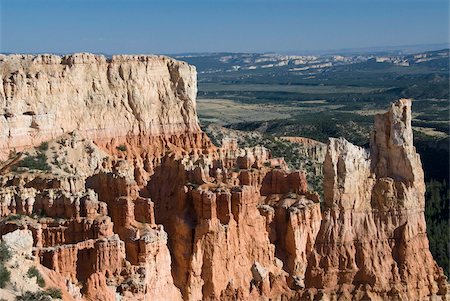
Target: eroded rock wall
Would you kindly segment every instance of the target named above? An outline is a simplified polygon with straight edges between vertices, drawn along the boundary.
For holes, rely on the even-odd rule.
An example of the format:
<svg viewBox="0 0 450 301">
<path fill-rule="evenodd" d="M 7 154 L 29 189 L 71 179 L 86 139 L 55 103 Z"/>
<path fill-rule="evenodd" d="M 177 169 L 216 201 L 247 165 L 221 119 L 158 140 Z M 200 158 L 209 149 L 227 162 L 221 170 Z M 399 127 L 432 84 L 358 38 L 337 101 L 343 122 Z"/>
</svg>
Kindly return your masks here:
<svg viewBox="0 0 450 301">
<path fill-rule="evenodd" d="M 19 160 L 5 169 L 0 177 L 0 233 L 4 234 L 20 229 L 27 229 L 32 235 L 34 261 L 46 278 L 51 279 L 67 294 L 78 300 L 115 300 L 117 296 L 125 300 L 145 300 L 150 297 L 154 300 L 182 300 L 182 296 L 178 288 L 174 285 L 171 273 L 171 258 L 167 245 L 167 235 L 162 226 L 155 225 L 155 221 L 152 200 L 138 196 L 138 187 L 134 178 L 133 167 L 129 162 L 109 156 L 91 142 L 76 134 L 67 134 L 46 144 L 45 151 L 42 146 L 19 155 Z M 42 154 L 46 161 L 39 164 L 50 167 L 47 171 L 37 169 L 35 165 L 18 167 L 23 160 L 32 157 L 35 152 Z M 53 161 L 61 156 L 65 157 L 65 161 Z M 77 154 L 73 158 L 70 153 Z"/>
<path fill-rule="evenodd" d="M 433 259 L 429 249 L 424 216 L 424 197 L 425 187 L 420 159 L 413 146 L 411 122 L 411 100 L 402 99 L 391 105 L 390 111 L 375 118 L 375 126 L 369 151 L 355 146 L 343 139 L 330 139 L 324 165 L 324 207 L 323 218 L 312 255 L 309 259 L 305 285 L 310 289 L 306 294 L 314 295 L 317 290 L 328 296 L 340 296 L 345 299 L 372 300 L 427 300 L 437 295 L 443 298 L 446 293 L 446 278 Z"/>
<path fill-rule="evenodd" d="M 265 149 L 259 147 L 239 150 L 232 143 L 224 145 L 218 152 L 207 155 L 186 157 L 182 159 L 167 157 L 162 161 L 149 183 L 149 192 L 155 204 L 155 212 L 156 222 L 164 225 L 169 237 L 169 247 L 173 259 L 172 272 L 175 284 L 182 290 L 185 300 L 239 300 L 273 298 L 290 298 L 293 292 L 289 284 L 288 262 L 297 275 L 303 279 L 307 256 L 310 252 L 320 223 L 319 197 L 307 192 L 307 185 L 304 173 L 289 170 L 281 161 L 272 160 Z M 292 206 L 290 213 L 283 218 L 275 219 L 274 214 L 276 205 L 283 202 L 286 198 L 290 199 Z M 290 252 L 286 252 L 284 248 L 277 250 L 280 241 L 288 241 Z M 277 238 L 277 227 L 281 229 L 286 222 L 292 224 Z M 305 223 L 311 222 L 315 226 L 301 229 L 302 223 L 299 218 Z M 276 162 L 280 163 L 278 169 L 269 166 Z M 294 240 L 287 239 L 286 231 L 290 233 Z M 277 258 L 278 253 L 283 254 L 283 259 Z"/>
<path fill-rule="evenodd" d="M 446 279 L 429 252 L 423 212 L 425 188 L 421 163 L 412 143 L 410 100 L 401 100 L 393 104 L 389 112 L 376 118 L 370 150 L 364 150 L 342 139 L 330 139 L 324 164 L 324 200 L 322 213 L 318 194 L 309 191 L 304 172 L 290 170 L 283 159 L 272 158 L 265 147 L 239 148 L 235 139 L 225 139 L 221 148 L 213 147 L 198 125 L 195 109 L 196 80 L 194 67 L 165 57 L 147 56 L 114 56 L 110 59 L 89 53 L 61 57 L 52 55 L 25 56 L 21 55 L 0 56 L 0 142 L 1 157 L 7 160 L 0 165 L 0 234 L 26 229 L 33 239 L 34 257 L 30 257 L 50 282 L 60 287 L 68 298 L 92 300 L 113 300 L 116 296 L 125 300 L 291 300 L 322 298 L 326 300 L 413 300 L 442 299 L 447 292 Z M 320 156 L 322 152 L 314 146 L 304 155 Z"/>
<path fill-rule="evenodd" d="M 185 144 L 200 142 L 194 137 L 201 134 L 196 114 L 196 72 L 194 66 L 162 56 L 146 56 L 118 55 L 108 59 L 101 55 L 83 53 L 66 56 L 46 55 L 0 55 L 0 148 L 4 159 L 12 149 L 19 150 L 76 130 L 85 136 L 113 149 L 119 144 L 129 142 L 149 143 L 165 147 L 166 141 L 181 146 L 178 140 L 183 140 Z M 183 134 L 193 136 L 184 140 Z"/>
</svg>

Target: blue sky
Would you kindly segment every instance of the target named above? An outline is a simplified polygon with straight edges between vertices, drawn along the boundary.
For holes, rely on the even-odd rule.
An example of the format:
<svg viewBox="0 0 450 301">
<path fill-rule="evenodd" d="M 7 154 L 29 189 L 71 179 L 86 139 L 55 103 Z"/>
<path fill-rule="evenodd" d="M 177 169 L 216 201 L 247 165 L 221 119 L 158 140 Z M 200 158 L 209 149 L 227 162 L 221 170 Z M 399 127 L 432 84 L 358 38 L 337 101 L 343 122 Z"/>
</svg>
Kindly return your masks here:
<svg viewBox="0 0 450 301">
<path fill-rule="evenodd" d="M 168 53 L 197 52 L 219 52 L 223 51 L 246 52 L 316 50 L 439 43 L 449 43 L 449 4 L 448 0 L 307 0 L 160 0 L 150 1 L 122 0 L 1 0 L 0 52 L 50 52 L 63 53 L 85 51 L 107 53 Z"/>
</svg>

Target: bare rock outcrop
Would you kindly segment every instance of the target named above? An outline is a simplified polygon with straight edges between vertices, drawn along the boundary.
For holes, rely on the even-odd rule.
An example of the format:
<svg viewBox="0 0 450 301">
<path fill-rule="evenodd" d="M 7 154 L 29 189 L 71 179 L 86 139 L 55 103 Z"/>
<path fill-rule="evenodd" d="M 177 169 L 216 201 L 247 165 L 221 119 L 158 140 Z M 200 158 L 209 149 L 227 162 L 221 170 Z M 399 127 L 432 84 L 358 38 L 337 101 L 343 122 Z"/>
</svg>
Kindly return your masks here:
<svg viewBox="0 0 450 301">
<path fill-rule="evenodd" d="M 377 117 L 370 151 L 359 148 L 342 139 L 332 139 L 328 145 L 324 165 L 324 200 L 322 213 L 319 194 L 309 191 L 305 172 L 290 170 L 283 159 L 273 158 L 265 147 L 240 148 L 235 139 L 224 139 L 221 149 L 214 147 L 198 125 L 195 106 L 196 80 L 194 67 L 165 57 L 149 56 L 114 56 L 110 59 L 93 54 L 77 54 L 62 57 L 53 55 L 0 55 L 0 149 L 2 162 L 0 166 L 0 234 L 27 233 L 27 246 L 33 245 L 25 266 L 37 266 L 48 283 L 61 289 L 65 300 L 292 300 L 304 299 L 357 300 L 423 300 L 443 297 L 447 292 L 446 279 L 429 252 L 423 212 L 425 188 L 420 160 L 412 143 L 410 100 L 401 100 L 393 105 L 388 113 Z M 23 278 L 27 271 L 22 268 L 17 275 Z M 29 290 L 40 290 L 34 281 Z M 9 297 L 20 294 L 11 290 Z M 21 284 L 24 289 L 29 281 Z"/>
<path fill-rule="evenodd" d="M 76 130 L 82 137 L 92 139 L 97 145 L 111 154 L 128 158 L 133 161 L 138 183 L 144 186 L 157 163 L 157 157 L 163 156 L 168 150 L 181 153 L 195 151 L 199 152 L 212 147 L 210 141 L 200 129 L 196 113 L 196 71 L 194 66 L 162 56 L 118 55 L 108 59 L 101 55 L 80 53 L 66 56 L 48 55 L 0 55 L 0 147 L 0 160 L 5 159 L 13 152 L 19 151 Z"/>
<path fill-rule="evenodd" d="M 258 209 L 270 196 L 291 193 L 305 194 L 307 184 L 303 173 L 289 171 L 283 160 L 271 159 L 268 151 L 260 147 L 240 149 L 235 142 L 219 150 L 214 148 L 199 128 L 195 111 L 196 78 L 194 67 L 164 57 L 144 56 L 115 56 L 110 59 L 90 54 L 77 54 L 63 57 L 49 55 L 29 56 L 1 56 L 0 68 L 3 87 L 0 104 L 3 111 L 3 153 L 10 156 L 2 165 L 0 178 L 1 214 L 0 233 L 6 233 L 19 229 L 28 229 L 33 235 L 34 255 L 46 274 L 74 297 L 110 300 L 113 292 L 124 299 L 180 300 L 182 291 L 185 300 L 239 298 L 237 299 L 291 296 L 282 261 L 275 256 L 275 248 L 266 233 L 258 231 L 268 227 L 265 218 Z M 269 274 L 261 281 L 253 278 L 252 267 L 257 263 Z"/>
<path fill-rule="evenodd" d="M 6 162 L 7 166 L 0 177 L 0 234 L 10 233 L 19 229 L 26 229 L 32 237 L 33 254 L 45 277 L 52 280 L 67 295 L 77 299 L 84 298 L 88 300 L 116 300 L 116 295 L 125 300 L 144 300 L 151 296 L 153 300 L 165 300 L 168 296 L 172 300 L 181 300 L 181 294 L 178 288 L 174 285 L 171 273 L 171 259 L 167 245 L 167 235 L 163 228 L 155 224 L 153 203 L 150 199 L 139 197 L 137 184 L 134 180 L 132 165 L 120 159 L 115 159 L 81 136 L 72 133 L 67 134 L 34 149 L 23 152 L 15 162 Z M 42 154 L 38 166 L 29 159 L 37 153 Z M 50 170 L 39 170 L 44 165 Z M 65 160 L 55 162 L 56 158 Z"/>
<path fill-rule="evenodd" d="M 311 251 L 320 222 L 320 210 L 317 196 L 308 193 L 305 176 L 301 172 L 289 171 L 283 164 L 277 169 L 271 166 L 271 159 L 265 149 L 255 148 L 236 150 L 231 143 L 225 145 L 216 153 L 204 155 L 199 158 L 195 155 L 178 159 L 174 157 L 166 157 L 149 182 L 149 191 L 155 204 L 155 212 L 156 222 L 164 225 L 169 237 L 169 248 L 173 257 L 172 273 L 176 285 L 181 289 L 186 300 L 238 300 L 291 297 L 294 291 L 288 286 L 289 274 L 283 266 L 286 261 L 295 268 L 297 273 L 303 277 L 307 254 Z M 293 193 L 298 200 L 292 209 L 292 214 L 286 217 L 293 224 L 281 234 L 278 241 L 285 241 L 286 232 L 292 231 L 292 236 L 296 236 L 298 240 L 289 241 L 289 254 L 278 248 L 276 235 L 277 227 L 282 228 L 286 219 L 274 219 L 275 206 Z M 302 223 L 298 218 L 308 223 L 313 219 L 314 229 L 306 228 L 300 230 Z M 314 212 L 312 217 L 309 213 L 310 206 Z M 278 258 L 278 253 L 283 254 L 283 259 Z M 259 277 L 261 273 L 268 277 Z"/>
<path fill-rule="evenodd" d="M 306 275 L 306 285 L 309 289 L 304 296 L 313 296 L 317 290 L 330 298 L 362 300 L 425 300 L 446 296 L 446 278 L 433 259 L 429 250 L 424 215 L 424 197 L 425 187 L 420 159 L 413 145 L 411 122 L 411 100 L 402 99 L 391 105 L 390 111 L 375 118 L 375 129 L 371 140 L 370 151 L 355 146 L 343 139 L 330 139 L 324 165 L 324 211 L 320 230 L 316 239 L 314 250 L 308 261 L 308 267 Z"/>
<path fill-rule="evenodd" d="M 105 143 L 131 136 L 167 136 L 188 133 L 200 133 L 196 115 L 195 102 L 197 88 L 195 67 L 163 56 L 136 56 L 118 55 L 108 59 L 100 55 L 82 53 L 62 57 L 54 55 L 0 55 L 0 77 L 2 89 L 0 89 L 0 106 L 2 110 L 0 120 L 0 147 L 3 153 L 15 148 L 19 150 L 76 130 L 88 137 Z"/>
</svg>

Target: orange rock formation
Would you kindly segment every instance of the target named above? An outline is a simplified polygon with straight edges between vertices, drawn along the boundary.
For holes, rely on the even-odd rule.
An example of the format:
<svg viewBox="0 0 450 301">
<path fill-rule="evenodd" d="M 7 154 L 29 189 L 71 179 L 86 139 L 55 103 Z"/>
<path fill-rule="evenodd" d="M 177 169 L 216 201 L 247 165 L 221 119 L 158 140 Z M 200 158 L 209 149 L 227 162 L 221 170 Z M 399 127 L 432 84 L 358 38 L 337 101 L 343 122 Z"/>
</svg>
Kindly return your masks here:
<svg viewBox="0 0 450 301">
<path fill-rule="evenodd" d="M 375 126 L 369 151 L 355 146 L 343 139 L 330 139 L 324 165 L 324 207 L 323 218 L 312 256 L 308 260 L 306 284 L 311 294 L 319 290 L 326 295 L 350 299 L 368 300 L 425 300 L 434 295 L 445 295 L 447 288 L 446 278 L 433 259 L 429 250 L 424 215 L 424 200 L 425 187 L 420 159 L 413 145 L 411 122 L 411 100 L 402 99 L 392 105 L 389 112 L 375 117 Z"/>
<path fill-rule="evenodd" d="M 425 188 L 420 160 L 413 147 L 409 100 L 399 100 L 387 114 L 377 117 L 370 152 L 354 146 L 342 139 L 332 139 L 328 147 L 324 167 L 324 213 L 320 210 L 319 195 L 308 190 L 305 175 L 300 171 L 290 171 L 282 159 L 273 159 L 264 147 L 240 149 L 233 140 L 227 140 L 217 149 L 200 130 L 195 110 L 196 79 L 194 67 L 165 57 L 145 56 L 115 56 L 111 59 L 87 53 L 68 56 L 0 56 L 0 78 L 4 87 L 0 91 L 0 122 L 1 150 L 6 160 L 0 167 L 0 235 L 26 228 L 32 234 L 34 261 L 49 282 L 61 288 L 66 299 L 113 300 L 117 297 L 128 300 L 294 300 L 315 298 L 372 300 L 393 299 L 422 300 L 443 297 L 447 291 L 445 278 L 429 252 L 423 213 Z M 6 159 L 13 148 L 24 152 L 13 153 Z"/>
</svg>

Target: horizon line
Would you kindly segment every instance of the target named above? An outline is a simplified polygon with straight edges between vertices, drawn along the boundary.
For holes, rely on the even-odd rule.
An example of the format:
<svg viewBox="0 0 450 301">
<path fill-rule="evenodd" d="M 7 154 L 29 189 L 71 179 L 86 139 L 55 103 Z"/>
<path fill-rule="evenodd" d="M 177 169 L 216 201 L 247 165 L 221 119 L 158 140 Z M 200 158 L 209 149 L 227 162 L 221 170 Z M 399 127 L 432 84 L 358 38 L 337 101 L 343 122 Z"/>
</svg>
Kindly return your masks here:
<svg viewBox="0 0 450 301">
<path fill-rule="evenodd" d="M 65 55 L 79 53 L 87 53 L 98 54 L 108 56 L 124 54 L 135 55 L 159 55 L 172 56 L 192 54 L 218 54 L 222 53 L 237 54 L 287 54 L 302 53 L 315 54 L 313 53 L 322 54 L 338 54 L 341 52 L 352 53 L 350 52 L 358 53 L 358 51 L 362 53 L 368 53 L 372 51 L 405 51 L 405 48 L 425 48 L 417 51 L 434 51 L 450 49 L 450 42 L 448 41 L 444 42 L 417 44 L 393 45 L 370 46 L 362 47 L 335 48 L 306 50 L 272 50 L 238 51 L 192 51 L 170 52 L 116 52 L 118 53 L 113 52 L 109 53 L 101 51 L 80 51 L 66 52 L 50 51 L 28 52 L 14 52 L 8 51 L 6 52 L 0 51 L 0 54 L 10 55 L 11 54 L 48 54 Z"/>
</svg>

